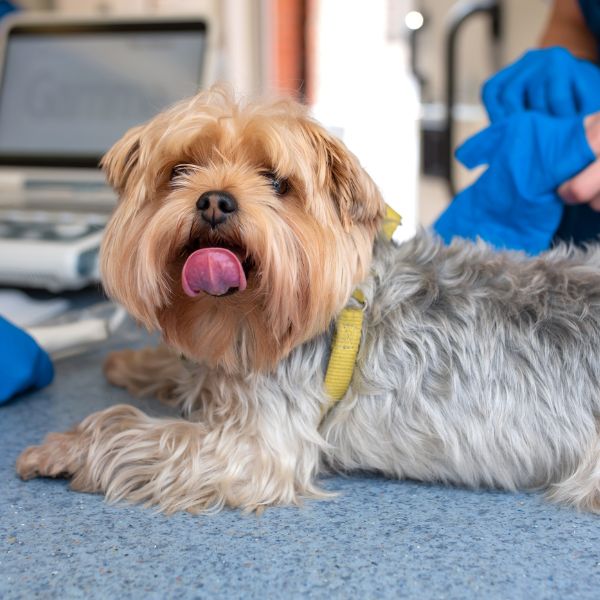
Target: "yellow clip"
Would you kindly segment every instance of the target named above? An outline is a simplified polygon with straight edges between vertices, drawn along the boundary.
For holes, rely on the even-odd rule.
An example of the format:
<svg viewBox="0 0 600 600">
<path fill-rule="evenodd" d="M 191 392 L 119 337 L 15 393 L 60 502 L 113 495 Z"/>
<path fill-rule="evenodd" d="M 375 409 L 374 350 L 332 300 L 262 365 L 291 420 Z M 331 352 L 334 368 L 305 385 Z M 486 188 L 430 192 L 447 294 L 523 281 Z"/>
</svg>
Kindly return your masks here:
<svg viewBox="0 0 600 600">
<path fill-rule="evenodd" d="M 336 322 L 336 327 L 332 342 L 332 347 L 324 382 L 325 389 L 331 401 L 323 407 L 322 417 L 344 396 L 350 385 L 353 375 L 361 339 L 364 310 L 366 302 L 363 291 L 358 287 L 351 296 L 359 303 L 360 307 L 347 307 L 342 310 Z M 396 229 L 401 223 L 401 216 L 390 207 L 386 205 L 386 214 L 382 224 L 382 233 L 390 242 Z"/>
<path fill-rule="evenodd" d="M 397 228 L 401 225 L 402 220 L 400 215 L 396 211 L 386 204 L 386 214 L 383 221 L 382 226 L 382 231 L 385 237 L 390 242 Z"/>
</svg>

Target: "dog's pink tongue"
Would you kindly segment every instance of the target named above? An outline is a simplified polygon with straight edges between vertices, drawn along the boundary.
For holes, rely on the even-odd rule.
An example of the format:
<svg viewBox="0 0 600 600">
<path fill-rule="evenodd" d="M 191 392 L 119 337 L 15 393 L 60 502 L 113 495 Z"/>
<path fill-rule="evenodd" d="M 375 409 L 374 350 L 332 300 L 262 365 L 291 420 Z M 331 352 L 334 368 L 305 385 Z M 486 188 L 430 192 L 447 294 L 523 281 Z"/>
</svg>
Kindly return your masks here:
<svg viewBox="0 0 600 600">
<path fill-rule="evenodd" d="M 188 296 L 193 297 L 202 291 L 213 296 L 221 296 L 233 288 L 243 291 L 246 287 L 246 278 L 241 264 L 237 256 L 232 252 L 224 248 L 215 248 L 204 248 L 196 251 L 188 257 L 182 271 L 182 283 L 184 291 Z"/>
</svg>

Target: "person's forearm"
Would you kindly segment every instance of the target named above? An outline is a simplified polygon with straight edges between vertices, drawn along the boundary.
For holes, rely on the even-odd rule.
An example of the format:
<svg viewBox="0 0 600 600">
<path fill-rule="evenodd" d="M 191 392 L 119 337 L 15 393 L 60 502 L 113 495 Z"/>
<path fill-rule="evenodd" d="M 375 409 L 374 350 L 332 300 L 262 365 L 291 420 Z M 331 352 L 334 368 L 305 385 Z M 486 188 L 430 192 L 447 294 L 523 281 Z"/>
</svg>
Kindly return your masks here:
<svg viewBox="0 0 600 600">
<path fill-rule="evenodd" d="M 560 46 L 569 50 L 574 56 L 594 61 L 598 61 L 598 42 L 587 26 L 577 0 L 555 0 L 553 8 L 547 25 L 538 45 L 542 47 Z"/>
</svg>

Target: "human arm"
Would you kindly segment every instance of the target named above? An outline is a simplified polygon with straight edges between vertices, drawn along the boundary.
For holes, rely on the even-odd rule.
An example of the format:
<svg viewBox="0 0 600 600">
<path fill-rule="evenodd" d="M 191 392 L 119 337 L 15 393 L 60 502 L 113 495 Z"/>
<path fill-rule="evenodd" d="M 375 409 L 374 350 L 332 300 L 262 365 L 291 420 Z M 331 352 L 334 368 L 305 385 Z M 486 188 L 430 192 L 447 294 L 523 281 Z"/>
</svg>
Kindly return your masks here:
<svg viewBox="0 0 600 600">
<path fill-rule="evenodd" d="M 538 44 L 540 48 L 559 46 L 569 50 L 575 57 L 592 61 L 598 61 L 598 43 L 585 22 L 578 0 L 555 0 L 547 23 Z"/>
</svg>

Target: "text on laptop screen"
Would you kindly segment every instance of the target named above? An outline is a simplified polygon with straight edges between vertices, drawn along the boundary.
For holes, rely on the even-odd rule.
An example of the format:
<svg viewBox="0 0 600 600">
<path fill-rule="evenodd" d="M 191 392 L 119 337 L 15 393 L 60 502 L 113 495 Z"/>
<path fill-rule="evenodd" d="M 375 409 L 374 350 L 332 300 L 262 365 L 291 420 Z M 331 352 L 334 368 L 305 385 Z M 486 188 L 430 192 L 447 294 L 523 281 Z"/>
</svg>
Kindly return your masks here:
<svg viewBox="0 0 600 600">
<path fill-rule="evenodd" d="M 196 92 L 200 83 L 206 46 L 205 28 L 196 22 L 196 30 L 118 30 L 38 32 L 14 30 L 9 37 L 0 92 L 0 156 L 17 158 L 31 156 L 88 158 L 92 161 L 99 157 L 131 126 L 145 121 L 170 104 Z"/>
</svg>

